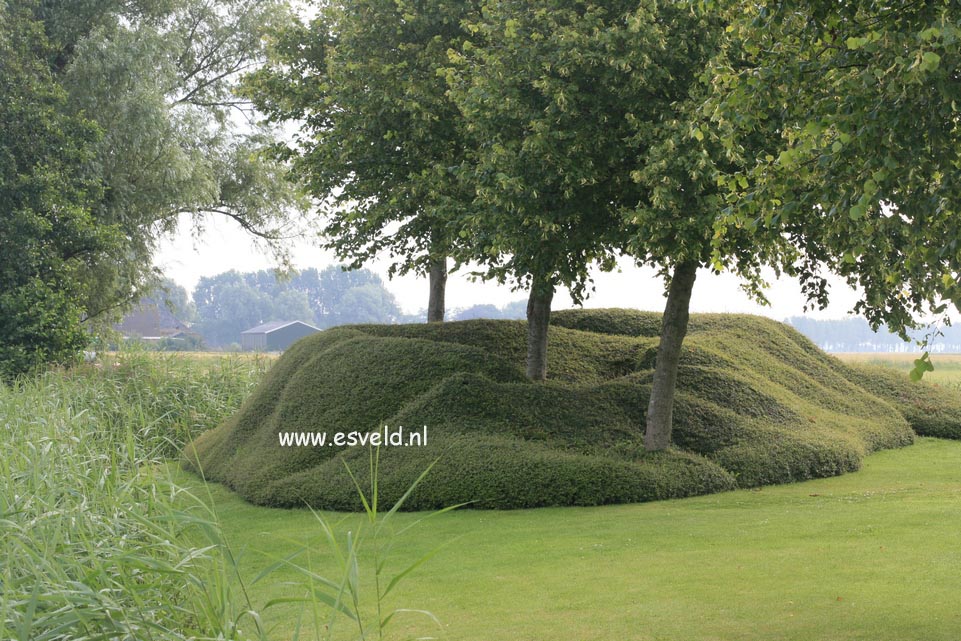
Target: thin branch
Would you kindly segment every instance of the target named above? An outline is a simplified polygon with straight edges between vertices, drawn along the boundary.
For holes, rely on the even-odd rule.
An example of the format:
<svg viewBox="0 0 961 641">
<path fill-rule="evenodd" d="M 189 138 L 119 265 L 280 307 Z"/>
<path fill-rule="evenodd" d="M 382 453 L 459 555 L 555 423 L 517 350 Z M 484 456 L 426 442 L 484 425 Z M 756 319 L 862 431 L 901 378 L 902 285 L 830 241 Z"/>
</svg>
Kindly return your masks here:
<svg viewBox="0 0 961 641">
<path fill-rule="evenodd" d="M 91 314 L 87 314 L 81 319 L 81 323 L 85 323 L 104 315 L 110 311 L 117 310 L 136 302 L 141 298 L 141 294 L 135 292 L 121 299 L 114 303 Z"/>
<path fill-rule="evenodd" d="M 242 215 L 230 210 L 223 205 L 206 207 L 184 208 L 173 210 L 166 215 L 159 218 L 156 222 L 163 220 L 168 220 L 182 214 L 219 214 L 235 220 L 244 230 L 253 235 L 269 241 L 291 240 L 295 240 L 302 237 L 302 234 L 283 235 L 277 231 L 264 231 L 259 229 Z"/>
<path fill-rule="evenodd" d="M 235 74 L 251 68 L 257 65 L 257 61 L 252 61 L 243 64 L 239 64 L 214 77 L 202 82 L 192 89 L 185 95 L 175 101 L 175 104 L 189 103 L 191 97 L 221 80 Z"/>
</svg>

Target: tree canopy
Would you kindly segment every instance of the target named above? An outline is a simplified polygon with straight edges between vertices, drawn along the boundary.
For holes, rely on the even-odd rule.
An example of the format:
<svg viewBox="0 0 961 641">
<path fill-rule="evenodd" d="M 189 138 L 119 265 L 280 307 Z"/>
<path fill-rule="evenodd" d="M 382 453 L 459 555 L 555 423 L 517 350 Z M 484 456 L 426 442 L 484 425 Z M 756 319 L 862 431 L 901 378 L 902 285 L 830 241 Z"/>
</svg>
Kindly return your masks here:
<svg viewBox="0 0 961 641">
<path fill-rule="evenodd" d="M 726 178 L 732 201 L 727 228 L 773 229 L 790 236 L 799 253 L 791 271 L 799 276 L 810 301 L 824 307 L 829 297 L 824 273 L 837 273 L 862 294 L 855 308 L 876 328 L 883 324 L 903 334 L 925 314 L 945 312 L 945 301 L 961 303 L 959 225 L 961 149 L 958 104 L 961 99 L 961 24 L 956 7 L 946 1 L 905 3 L 795 0 L 775 3 L 736 3 L 731 29 L 741 49 L 713 70 L 717 96 L 707 106 L 732 154 L 741 158 L 748 169 Z M 740 142 L 762 129 L 777 129 L 780 144 L 757 154 Z"/>
<path fill-rule="evenodd" d="M 282 235 L 290 213 L 300 205 L 296 191 L 284 177 L 284 167 L 257 152 L 272 140 L 268 131 L 252 125 L 249 104 L 232 94 L 240 73 L 261 63 L 264 31 L 288 18 L 283 0 L 182 0 L 175 2 L 148 0 L 133 3 L 99 0 L 84 3 L 38 3 L 35 11 L 49 32 L 57 54 L 50 66 L 69 97 L 69 108 L 94 120 L 103 132 L 90 168 L 104 186 L 103 196 L 92 205 L 92 213 L 101 224 L 114 224 L 123 229 L 124 248 L 109 260 L 91 266 L 84 278 L 91 288 L 85 315 L 94 321 L 104 315 L 105 320 L 144 293 L 156 276 L 151 263 L 158 239 L 177 230 L 182 215 L 190 215 L 199 232 L 208 213 L 228 217 L 265 241 Z"/>
<path fill-rule="evenodd" d="M 69 360 L 88 340 L 81 325 L 86 289 L 83 273 L 91 265 L 106 257 L 120 245 L 119 228 L 97 222 L 91 211 L 101 192 L 99 182 L 85 175 L 84 168 L 93 158 L 100 133 L 95 124 L 78 115 L 64 113 L 68 98 L 52 77 L 45 60 L 53 51 L 40 23 L 24 8 L 0 3 L 0 209 L 0 377 L 8 377 L 28 371 L 44 363 Z"/>
<path fill-rule="evenodd" d="M 303 204 L 296 188 L 285 179 L 283 165 L 258 153 L 273 137 L 268 130 L 241 124 L 250 107 L 232 94 L 240 73 L 260 63 L 264 30 L 288 18 L 284 0 L 166 0 L 54 2 L 27 0 L 0 7 L 0 41 L 3 47 L 4 128 L 0 142 L 3 170 L 5 245 L 0 271 L 20 274 L 4 288 L 5 310 L 43 309 L 39 301 L 50 301 L 54 310 L 31 331 L 29 319 L 11 320 L 13 328 L 0 338 L 3 349 L 37 362 L 56 360 L 83 344 L 89 332 L 114 320 L 158 281 L 151 260 L 159 239 L 177 229 L 183 215 L 191 215 L 200 231 L 206 214 L 226 215 L 269 242 L 279 240 L 292 212 Z M 38 257 L 23 262 L 21 253 Z M 283 255 L 282 244 L 272 244 Z"/>
<path fill-rule="evenodd" d="M 283 29 L 276 35 L 269 64 L 246 78 L 245 92 L 273 122 L 297 122 L 300 128 L 291 143 L 279 147 L 279 154 L 320 202 L 327 219 L 321 232 L 326 246 L 356 269 L 376 256 L 390 256 L 390 274 L 411 272 L 430 275 L 432 281 L 428 320 L 443 320 L 448 255 L 458 237 L 450 232 L 449 218 L 469 205 L 472 194 L 456 182 L 453 170 L 461 164 L 467 147 L 463 123 L 446 94 L 445 80 L 436 72 L 447 63 L 447 49 L 458 46 L 465 36 L 461 24 L 477 4 L 469 0 L 432 0 L 416 3 L 382 0 L 343 0 L 322 5 L 313 21 Z"/>
<path fill-rule="evenodd" d="M 762 266 L 799 277 L 810 304 L 824 306 L 828 298 L 826 274 L 837 273 L 862 291 L 854 310 L 905 335 L 922 315 L 961 305 L 959 82 L 961 25 L 952 3 L 827 2 L 823 0 L 665 2 L 553 0 L 343 0 L 324 4 L 309 25 L 292 20 L 280 0 L 157 0 L 56 3 L 29 0 L 1 13 L 5 103 L 0 108 L 4 200 L 10 203 L 7 238 L 46 247 L 18 266 L 11 239 L 3 248 L 4 303 L 12 318 L 40 300 L 61 320 L 57 351 L 80 343 L 76 325 L 139 295 L 148 276 L 156 238 L 174 229 L 181 214 L 220 213 L 269 240 L 299 198 L 281 177 L 288 164 L 326 212 L 325 243 L 355 268 L 387 252 L 393 273 L 411 271 L 432 275 L 428 320 L 442 319 L 447 262 L 473 265 L 477 276 L 529 289 L 528 377 L 546 378 L 547 333 L 553 292 L 566 286 L 578 302 L 590 291 L 590 267 L 612 268 L 619 253 L 662 270 L 668 294 L 647 421 L 649 450 L 668 447 L 675 382 L 694 281 L 699 268 L 739 274 L 749 292 L 763 299 Z M 359 277 L 335 297 L 324 292 L 325 271 L 266 296 L 267 276 L 228 275 L 202 284 L 194 294 L 201 316 L 221 305 L 221 315 L 253 325 L 277 314 L 313 314 L 317 323 L 376 320 L 394 305 L 379 283 Z M 246 76 L 242 91 L 273 123 L 299 123 L 292 142 L 277 143 L 266 129 L 239 134 L 233 114 L 250 113 L 232 91 L 239 77 L 261 63 L 264 33 L 272 37 L 268 64 Z M 334 318 L 347 304 L 364 318 Z M 274 150 L 270 160 L 254 152 L 267 143 Z"/>
<path fill-rule="evenodd" d="M 482 277 L 529 289 L 528 377 L 541 380 L 547 375 L 546 347 L 551 302 L 556 288 L 566 286 L 577 303 L 588 293 L 590 265 L 612 269 L 616 251 L 624 246 L 621 211 L 642 199 L 637 184 L 630 175 L 644 142 L 635 138 L 637 122 L 648 122 L 652 114 L 668 106 L 669 97 L 658 87 L 662 70 L 657 59 L 664 50 L 663 37 L 647 3 L 516 2 L 512 0 L 487 0 L 480 15 L 466 24 L 472 35 L 452 55 L 447 74 L 451 98 L 457 103 L 472 140 L 471 153 L 459 176 L 475 193 L 474 206 L 458 219 L 459 234 L 471 240 L 458 249 L 458 258 L 479 264 Z"/>
<path fill-rule="evenodd" d="M 530 366 L 537 355 L 544 355 L 551 294 L 559 284 L 570 288 L 577 302 L 585 295 L 592 263 L 610 269 L 617 253 L 629 254 L 637 263 L 657 266 L 670 284 L 661 343 L 647 420 L 648 448 L 661 450 L 669 444 L 675 381 L 691 293 L 698 268 L 730 269 L 744 278 L 747 290 L 760 296 L 762 264 L 779 264 L 785 245 L 777 233 L 716 232 L 725 199 L 716 174 L 733 166 L 721 143 L 704 133 L 708 125 L 699 108 L 708 95 L 702 72 L 720 52 L 726 26 L 718 9 L 685 3 L 643 3 L 523 2 L 490 0 L 483 5 L 482 19 L 468 25 L 474 36 L 454 55 L 448 76 L 452 93 L 476 142 L 462 177 L 475 187 L 475 209 L 462 219 L 462 233 L 472 240 L 464 257 L 485 265 L 483 276 L 532 287 L 529 313 L 530 327 L 528 376 L 543 379 L 548 365 Z"/>
</svg>

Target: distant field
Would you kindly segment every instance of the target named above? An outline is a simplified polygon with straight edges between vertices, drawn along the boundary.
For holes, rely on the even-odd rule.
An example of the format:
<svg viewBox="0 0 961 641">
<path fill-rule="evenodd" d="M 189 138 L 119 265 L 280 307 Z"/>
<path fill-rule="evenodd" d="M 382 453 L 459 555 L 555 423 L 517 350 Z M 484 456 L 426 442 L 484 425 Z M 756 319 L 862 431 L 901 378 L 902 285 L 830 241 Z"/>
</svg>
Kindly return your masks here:
<svg viewBox="0 0 961 641">
<path fill-rule="evenodd" d="M 201 351 L 164 351 L 144 350 L 142 353 L 150 355 L 161 360 L 183 358 L 195 360 L 219 360 L 232 358 L 242 360 L 275 359 L 280 356 L 281 352 L 263 352 L 241 351 L 236 352 L 207 350 Z M 128 356 L 131 352 L 108 351 L 105 356 L 112 358 Z M 142 352 L 134 351 L 138 354 Z"/>
<path fill-rule="evenodd" d="M 913 366 L 913 361 L 921 356 L 916 353 L 885 353 L 861 352 L 859 353 L 838 353 L 832 354 L 843 361 L 856 364 L 876 365 L 895 368 L 908 372 Z M 935 383 L 952 384 L 961 384 L 961 354 L 953 353 L 949 354 L 933 354 L 930 358 L 935 370 L 924 375 L 924 380 Z"/>
</svg>

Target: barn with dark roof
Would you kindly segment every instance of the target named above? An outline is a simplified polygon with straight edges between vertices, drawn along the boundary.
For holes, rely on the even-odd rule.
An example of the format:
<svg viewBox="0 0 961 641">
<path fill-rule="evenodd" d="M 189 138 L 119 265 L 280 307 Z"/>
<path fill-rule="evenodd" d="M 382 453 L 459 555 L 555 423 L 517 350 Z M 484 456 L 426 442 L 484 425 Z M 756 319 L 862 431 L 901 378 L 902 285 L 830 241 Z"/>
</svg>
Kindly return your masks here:
<svg viewBox="0 0 961 641">
<path fill-rule="evenodd" d="M 193 341 L 199 344 L 201 339 L 199 334 L 191 330 L 190 326 L 178 319 L 168 306 L 159 300 L 149 297 L 145 297 L 131 310 L 124 316 L 121 322 L 113 327 L 127 340 L 139 341 L 148 344 L 156 344 L 166 341 Z"/>
<path fill-rule="evenodd" d="M 246 351 L 282 351 L 286 349 L 293 343 L 301 338 L 320 331 L 318 328 L 301 321 L 272 321 L 241 332 L 241 348 Z"/>
</svg>

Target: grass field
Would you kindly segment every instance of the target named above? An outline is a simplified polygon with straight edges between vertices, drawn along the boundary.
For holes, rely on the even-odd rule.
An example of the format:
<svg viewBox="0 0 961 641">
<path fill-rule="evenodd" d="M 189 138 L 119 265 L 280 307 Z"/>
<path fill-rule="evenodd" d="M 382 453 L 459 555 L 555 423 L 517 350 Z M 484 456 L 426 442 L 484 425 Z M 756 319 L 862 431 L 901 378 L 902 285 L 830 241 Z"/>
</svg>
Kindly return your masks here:
<svg viewBox="0 0 961 641">
<path fill-rule="evenodd" d="M 790 640 L 955 641 L 961 628 L 961 526 L 961 443 L 922 438 L 916 446 L 870 455 L 860 473 L 773 488 L 638 505 L 510 511 L 459 511 L 436 517 L 408 533 L 396 545 L 396 568 L 447 542 L 439 554 L 407 578 L 390 605 L 431 610 L 444 624 L 443 630 L 413 616 L 405 620 L 390 638 L 407 638 L 402 631 L 453 640 L 512 640 L 568 639 L 589 640 Z M 219 486 L 210 487 L 227 538 L 240 553 L 248 580 L 273 561 L 306 546 L 312 550 L 311 564 L 318 572 L 334 572 L 314 516 L 308 511 L 253 507 Z M 254 604 L 301 593 L 296 572 L 281 571 L 249 587 Z M 294 606 L 267 615 L 275 639 L 290 639 L 301 608 Z M 357 527 L 360 516 L 335 517 L 342 533 Z M 192 477 L 183 480 L 197 492 L 207 491 Z M 419 517 L 415 514 L 402 514 L 397 527 Z M 357 632 L 341 620 L 341 632 Z"/>
<path fill-rule="evenodd" d="M 871 365 L 877 365 L 894 368 L 906 372 L 912 369 L 914 360 L 921 356 L 916 353 L 889 353 L 861 352 L 859 353 L 837 353 L 833 355 L 848 363 Z M 961 354 L 934 354 L 930 357 L 934 367 L 934 371 L 924 374 L 924 379 L 931 382 L 943 384 L 961 384 Z"/>
<path fill-rule="evenodd" d="M 453 640 L 564 640 L 774 641 L 955 641 L 961 628 L 961 442 L 922 438 L 914 446 L 872 454 L 858 473 L 797 484 L 636 505 L 503 511 L 461 510 L 433 517 L 396 538 L 385 572 L 388 577 L 439 545 L 437 554 L 406 577 L 387 600 L 387 607 L 426 609 L 440 617 L 442 628 L 416 613 L 398 615 L 386 639 L 428 636 Z M 15 640 L 121 638 L 163 641 L 320 639 L 328 610 L 320 603 L 316 612 L 283 600 L 304 596 L 304 575 L 283 564 L 271 573 L 262 572 L 285 558 L 336 579 L 337 566 L 311 512 L 253 507 L 224 488 L 181 471 L 172 458 L 187 439 L 232 414 L 263 374 L 266 361 L 227 357 L 136 354 L 95 366 L 53 372 L 10 386 L 0 385 L 0 556 L 0 638 Z M 327 514 L 341 542 L 362 524 L 362 516 Z M 358 574 L 362 592 L 371 595 L 370 549 L 360 554 Z M 357 638 L 356 629 L 340 619 L 331 638 Z M 395 514 L 395 530 L 412 523 L 424 514 Z M 950 358 L 935 355 L 935 373 L 948 374 Z M 263 620 L 263 635 L 255 631 L 253 611 Z"/>
</svg>

